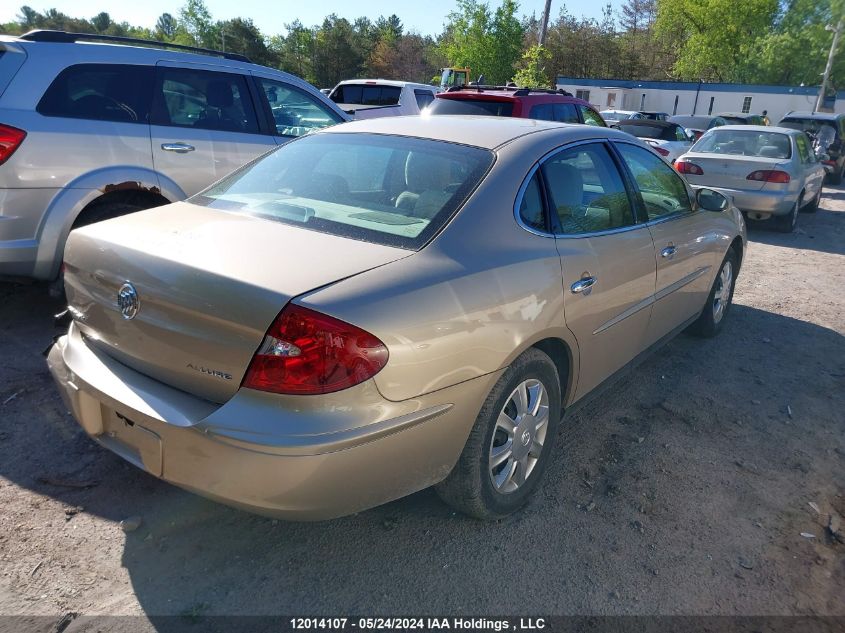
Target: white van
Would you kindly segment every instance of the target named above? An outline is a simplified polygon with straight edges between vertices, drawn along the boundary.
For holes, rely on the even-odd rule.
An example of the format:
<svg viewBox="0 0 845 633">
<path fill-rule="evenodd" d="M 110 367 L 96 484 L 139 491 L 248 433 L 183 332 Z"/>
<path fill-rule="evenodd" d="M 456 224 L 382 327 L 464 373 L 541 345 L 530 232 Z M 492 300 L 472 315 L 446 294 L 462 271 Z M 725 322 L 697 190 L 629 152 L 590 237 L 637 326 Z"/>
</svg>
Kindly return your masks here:
<svg viewBox="0 0 845 633">
<path fill-rule="evenodd" d="M 339 82 L 329 95 L 330 99 L 355 119 L 364 119 L 388 116 L 417 115 L 430 103 L 434 100 L 434 95 L 442 90 L 436 86 L 400 81 L 377 79 L 356 79 Z"/>
</svg>

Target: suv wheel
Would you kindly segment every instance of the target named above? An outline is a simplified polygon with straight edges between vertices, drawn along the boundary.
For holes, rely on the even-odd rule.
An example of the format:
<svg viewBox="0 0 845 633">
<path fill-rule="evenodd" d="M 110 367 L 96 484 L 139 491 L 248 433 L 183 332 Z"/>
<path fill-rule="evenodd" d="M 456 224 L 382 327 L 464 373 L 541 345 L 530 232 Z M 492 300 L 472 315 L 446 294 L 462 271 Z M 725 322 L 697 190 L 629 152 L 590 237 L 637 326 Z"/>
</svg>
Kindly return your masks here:
<svg viewBox="0 0 845 633">
<path fill-rule="evenodd" d="M 435 487 L 439 496 L 451 506 L 473 517 L 490 520 L 501 518 L 515 511 L 523 505 L 537 486 L 548 463 L 561 413 L 561 390 L 556 366 L 544 352 L 531 348 L 518 357 L 497 382 L 482 406 L 459 460 L 447 478 Z"/>
</svg>

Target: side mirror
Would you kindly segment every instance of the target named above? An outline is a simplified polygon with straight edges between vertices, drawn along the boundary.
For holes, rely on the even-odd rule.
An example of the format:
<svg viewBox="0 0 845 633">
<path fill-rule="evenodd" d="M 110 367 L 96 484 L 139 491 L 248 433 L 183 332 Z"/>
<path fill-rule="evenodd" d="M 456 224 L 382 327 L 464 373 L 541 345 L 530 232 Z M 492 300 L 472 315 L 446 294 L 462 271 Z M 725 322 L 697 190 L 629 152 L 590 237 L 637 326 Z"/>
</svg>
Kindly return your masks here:
<svg viewBox="0 0 845 633">
<path fill-rule="evenodd" d="M 700 208 L 708 211 L 719 212 L 726 210 L 730 206 L 730 202 L 726 196 L 719 192 L 711 189 L 702 188 L 697 190 L 696 195 L 696 200 Z"/>
</svg>

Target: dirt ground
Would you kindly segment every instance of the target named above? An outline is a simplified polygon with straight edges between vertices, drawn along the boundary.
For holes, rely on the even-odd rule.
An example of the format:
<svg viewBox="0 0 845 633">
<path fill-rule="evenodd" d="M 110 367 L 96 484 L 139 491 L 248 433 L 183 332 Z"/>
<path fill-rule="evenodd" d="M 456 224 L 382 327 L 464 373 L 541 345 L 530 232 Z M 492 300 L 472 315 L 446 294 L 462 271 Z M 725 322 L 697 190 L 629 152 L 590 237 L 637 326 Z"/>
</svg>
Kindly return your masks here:
<svg viewBox="0 0 845 633">
<path fill-rule="evenodd" d="M 798 233 L 786 236 L 753 226 L 729 321 L 720 337 L 705 341 L 682 335 L 639 367 L 634 376 L 567 421 L 557 441 L 556 458 L 533 501 L 521 513 L 498 523 L 481 523 L 453 513 L 429 490 L 355 516 L 322 523 L 294 524 L 257 517 L 191 495 L 143 473 L 86 438 L 66 412 L 52 384 L 42 353 L 56 333 L 50 316 L 57 308 L 40 285 L 0 283 L 0 614 L 44 615 L 54 622 L 66 613 L 198 616 L 208 614 L 582 614 L 845 615 L 845 547 L 826 532 L 831 511 L 845 516 L 845 189 L 830 188 L 817 215 L 802 214 Z M 124 534 L 118 522 L 136 514 L 144 521 L 136 531 Z"/>
</svg>

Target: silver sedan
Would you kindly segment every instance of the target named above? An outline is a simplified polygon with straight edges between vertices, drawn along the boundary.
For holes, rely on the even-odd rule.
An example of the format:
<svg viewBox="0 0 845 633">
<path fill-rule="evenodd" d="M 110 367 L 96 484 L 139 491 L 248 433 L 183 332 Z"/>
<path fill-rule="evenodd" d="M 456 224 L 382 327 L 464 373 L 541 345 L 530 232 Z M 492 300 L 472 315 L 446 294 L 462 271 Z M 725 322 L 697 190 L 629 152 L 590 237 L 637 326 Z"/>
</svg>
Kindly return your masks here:
<svg viewBox="0 0 845 633">
<path fill-rule="evenodd" d="M 710 130 L 685 154 L 676 161 L 675 167 L 695 187 L 706 187 L 717 190 L 733 199 L 736 206 L 750 219 L 771 222 L 780 231 L 789 233 L 796 229 L 799 211 L 815 212 L 818 208 L 825 172 L 821 157 L 815 155 L 808 137 L 802 132 L 787 128 L 735 125 Z"/>
</svg>

